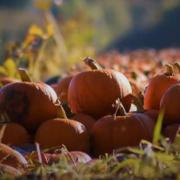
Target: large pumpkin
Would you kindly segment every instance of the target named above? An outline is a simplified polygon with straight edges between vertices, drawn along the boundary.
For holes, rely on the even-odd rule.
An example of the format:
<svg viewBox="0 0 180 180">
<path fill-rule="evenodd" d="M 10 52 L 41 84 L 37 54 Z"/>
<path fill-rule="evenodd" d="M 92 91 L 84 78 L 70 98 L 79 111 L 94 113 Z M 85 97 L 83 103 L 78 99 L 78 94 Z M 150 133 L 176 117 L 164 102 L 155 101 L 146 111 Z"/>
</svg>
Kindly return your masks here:
<svg viewBox="0 0 180 180">
<path fill-rule="evenodd" d="M 57 109 L 56 104 L 57 100 L 57 96 L 54 90 L 49 86 L 43 83 L 27 82 L 15 82 L 17 83 L 12 83 L 4 86 L 0 91 L 0 112 L 7 115 L 11 121 L 20 123 L 26 127 L 27 129 L 31 131 L 36 129 L 42 122 L 49 119 L 54 118 L 57 116 Z"/>
<path fill-rule="evenodd" d="M 168 124 L 179 123 L 180 123 L 180 83 L 177 83 L 168 89 L 164 94 L 162 98 L 160 103 L 160 107 L 165 109 L 165 111 L 164 118 L 165 116 L 164 122 Z"/>
<path fill-rule="evenodd" d="M 152 139 L 154 125 L 154 121 L 147 116 L 147 115 L 139 113 L 132 113 L 134 114 L 129 114 L 125 116 L 118 116 L 115 118 L 112 116 L 106 116 L 98 120 L 95 124 L 92 131 L 92 140 L 93 144 L 94 152 L 96 156 L 101 154 L 110 153 L 111 153 L 116 149 L 129 146 L 137 146 L 140 142 L 143 139 L 151 141 Z"/>
<path fill-rule="evenodd" d="M 77 113 L 84 113 L 98 118 L 103 116 L 109 114 L 113 113 L 115 110 L 112 105 L 114 103 L 116 99 L 120 98 L 127 112 L 128 111 L 129 111 L 131 103 L 126 101 L 125 97 L 132 92 L 131 86 L 127 78 L 121 73 L 113 70 L 97 69 L 98 70 L 93 70 L 82 72 L 74 76 L 71 81 L 69 86 L 68 93 L 68 102 L 72 112 Z"/>
<path fill-rule="evenodd" d="M 161 74 L 157 75 L 150 80 L 149 84 L 146 89 L 145 91 L 144 100 L 144 109 L 148 110 L 150 109 L 154 109 L 159 110 L 160 106 L 160 102 L 163 95 L 168 88 L 173 85 L 177 83 L 178 81 L 178 77 L 175 76 L 171 73 L 164 73 L 166 74 Z"/>
<path fill-rule="evenodd" d="M 16 123 L 10 123 L 6 124 L 6 125 L 2 139 L 2 143 L 10 145 L 22 146 L 22 145 L 30 143 L 30 137 L 28 133 L 24 127 Z M 0 124 L 0 131 L 3 126 L 3 125 Z"/>
<path fill-rule="evenodd" d="M 36 133 L 35 137 L 35 141 L 39 143 L 42 148 L 48 148 L 65 145 L 69 151 L 73 151 L 76 150 L 81 151 L 88 152 L 89 148 L 89 136 L 87 131 L 84 125 L 79 122 L 73 120 L 56 118 L 57 119 L 52 119 L 45 122 L 40 126 Z"/>
</svg>

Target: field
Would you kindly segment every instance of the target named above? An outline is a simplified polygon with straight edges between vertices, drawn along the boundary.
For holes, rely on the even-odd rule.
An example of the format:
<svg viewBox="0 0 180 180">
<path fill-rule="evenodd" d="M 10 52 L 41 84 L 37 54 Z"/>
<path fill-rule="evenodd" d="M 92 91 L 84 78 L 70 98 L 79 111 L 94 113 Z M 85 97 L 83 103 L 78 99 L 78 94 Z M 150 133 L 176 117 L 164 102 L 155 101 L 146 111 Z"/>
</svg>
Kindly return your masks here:
<svg viewBox="0 0 180 180">
<path fill-rule="evenodd" d="M 47 87 L 36 81 L 32 82 L 32 77 L 28 75 L 26 69 L 22 69 L 17 70 L 17 65 L 11 59 L 7 59 L 1 67 L 2 75 L 1 80 L 2 86 L 0 94 L 0 103 L 2 124 L 1 127 L 1 165 L 1 179 L 8 179 L 15 178 L 20 179 L 118 179 L 179 179 L 180 156 L 180 136 L 178 133 L 179 123 L 179 116 L 176 110 L 177 103 L 171 104 L 175 110 L 174 114 L 177 118 L 167 118 L 169 115 L 167 109 L 153 106 L 151 99 L 156 98 L 150 94 L 147 95 L 148 86 L 152 85 L 152 79 L 158 77 L 158 86 L 155 86 L 156 93 L 159 93 L 163 87 L 163 77 L 178 80 L 168 86 L 178 85 L 179 71 L 178 59 L 180 58 L 180 49 L 165 49 L 160 51 L 150 50 L 139 50 L 126 53 L 108 52 L 100 55 L 96 57 L 96 61 L 90 58 L 86 58 L 77 64 L 73 65 L 71 69 L 56 76 L 51 77 L 45 82 L 50 85 Z M 88 72 L 91 78 L 90 72 L 98 71 L 102 72 L 106 69 L 113 69 L 124 74 L 128 79 L 132 88 L 132 96 L 137 98 L 132 98 L 130 102 L 134 104 L 130 109 L 128 115 L 126 110 L 122 107 L 121 99 L 114 102 L 113 110 L 110 105 L 105 113 L 101 107 L 103 104 L 97 102 L 92 106 L 100 106 L 95 109 L 91 106 L 94 102 L 89 100 L 87 94 L 93 99 L 92 94 L 99 98 L 111 98 L 108 94 L 108 83 L 114 79 L 112 74 L 110 80 L 98 77 L 94 77 L 94 90 L 87 91 L 90 87 L 81 90 L 82 97 L 89 105 L 87 110 L 79 98 L 78 100 L 79 105 L 73 104 L 71 99 L 68 99 L 69 94 L 78 93 L 78 87 L 71 85 L 72 77 Z M 58 106 L 57 113 L 52 115 L 52 98 L 54 91 L 48 90 L 49 86 L 53 87 L 57 94 L 61 102 Z M 100 90 L 102 85 L 105 89 L 98 95 L 98 87 Z M 144 121 L 144 125 L 136 126 L 139 122 L 137 121 Z M 70 111 L 69 102 L 72 103 L 73 113 Z M 47 105 L 50 109 L 37 107 Z M 28 98 L 28 103 L 21 97 Z M 179 98 L 178 90 L 175 98 Z M 81 84 L 87 82 L 82 79 Z M 74 88 L 72 92 L 67 88 Z M 117 126 L 118 130 L 115 130 L 113 126 Z M 109 114 L 106 119 L 102 117 Z M 102 121 L 109 123 L 107 126 Z M 138 114 L 143 117 L 134 116 Z M 148 100 L 147 101 L 147 96 L 151 96 Z M 78 106 L 85 109 L 78 109 Z M 125 121 L 120 117 L 125 117 Z M 45 96 L 43 95 L 46 87 Z M 54 122 L 58 121 L 59 125 Z M 125 128 L 124 132 L 121 127 Z M 4 145 L 11 144 L 11 146 Z"/>
<path fill-rule="evenodd" d="M 12 3 L 0 2 L 8 7 L 11 3 L 15 15 L 10 23 L 5 19 L 8 15 L 7 10 L 2 8 L 0 19 L 4 27 L 0 28 L 0 39 L 6 39 L 0 50 L 0 175 L 0 179 L 99 179 L 175 179 L 180 180 L 180 48 L 153 49 L 147 48 L 127 51 L 108 50 L 114 47 L 113 43 L 119 36 L 123 37 L 125 32 L 140 24 L 137 20 L 141 18 L 144 23 L 141 27 L 146 27 L 149 22 L 158 23 L 158 19 L 152 12 L 161 11 L 158 15 L 160 24 L 164 27 L 160 22 L 166 12 L 173 11 L 174 7 L 178 13 L 178 2 L 169 3 L 165 0 L 160 3 L 155 1 L 151 2 L 148 7 L 146 3 L 133 4 L 129 1 L 124 1 L 120 3 L 107 1 L 98 3 L 87 1 L 46 1 L 38 0 L 31 4 L 31 0 L 23 4 L 19 1 L 15 2 L 16 8 Z M 16 37 L 17 41 L 9 40 L 8 32 L 1 31 L 9 27 L 14 34 L 17 29 L 20 35 Z M 24 25 L 27 21 L 42 22 L 35 24 L 31 24 L 28 28 Z M 149 14 L 144 12 L 148 11 L 150 4 L 154 10 Z M 18 23 L 11 29 L 12 23 Z M 37 15 L 34 11 L 33 4 L 37 11 Z M 18 10 L 21 4 L 23 9 Z M 170 36 L 166 38 L 174 40 Z M 133 14 L 130 8 L 134 9 Z M 140 14 L 145 13 L 146 17 Z M 142 11 L 138 15 L 138 10 Z"/>
</svg>

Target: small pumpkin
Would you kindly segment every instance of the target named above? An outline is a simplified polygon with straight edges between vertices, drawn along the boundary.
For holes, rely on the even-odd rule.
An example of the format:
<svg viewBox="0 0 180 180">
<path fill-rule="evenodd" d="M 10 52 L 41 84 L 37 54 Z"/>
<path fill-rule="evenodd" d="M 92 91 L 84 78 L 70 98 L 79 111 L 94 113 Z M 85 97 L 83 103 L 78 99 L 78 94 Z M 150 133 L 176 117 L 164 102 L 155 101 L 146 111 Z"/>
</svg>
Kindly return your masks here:
<svg viewBox="0 0 180 180">
<path fill-rule="evenodd" d="M 30 137 L 26 129 L 22 126 L 16 123 L 9 123 L 5 125 L 5 124 L 0 125 L 0 128 L 1 130 L 4 125 L 6 126 L 4 131 L 2 139 L 2 143 L 10 145 L 21 146 L 25 144 L 31 143 L 30 142 Z"/>
<path fill-rule="evenodd" d="M 161 100 L 160 104 L 160 108 L 165 109 L 164 116 L 165 117 L 164 122 L 165 123 L 167 124 L 180 123 L 180 83 L 177 83 L 169 88 L 164 94 Z"/>
<path fill-rule="evenodd" d="M 152 139 L 153 132 L 154 126 L 154 122 L 150 117 L 145 114 L 141 113 L 132 113 L 122 116 L 117 116 L 115 117 L 110 115 L 108 116 L 103 117 L 96 122 L 92 130 L 92 145 L 94 149 L 94 152 L 95 156 L 107 153 L 111 153 L 116 149 L 129 146 L 137 146 L 140 142 L 143 139 L 151 141 Z"/>
<path fill-rule="evenodd" d="M 150 109 L 154 109 L 159 110 L 160 108 L 160 102 L 163 95 L 167 89 L 178 82 L 178 77 L 174 76 L 173 74 L 173 70 L 171 66 L 167 65 L 168 70 L 169 71 L 163 74 L 159 74 L 154 77 L 150 80 L 149 84 L 146 89 L 145 91 L 144 98 L 144 109 L 148 110 Z"/>
<path fill-rule="evenodd" d="M 60 118 L 51 119 L 43 123 L 38 129 L 35 135 L 35 142 L 38 142 L 42 148 L 50 148 L 65 145 L 69 151 L 81 151 L 88 152 L 89 150 L 89 134 L 85 126 L 81 123 L 74 120 L 72 120 L 68 119 L 64 110 L 62 106 L 60 105 L 59 104 L 58 115 Z"/>
<path fill-rule="evenodd" d="M 68 76 L 64 78 L 59 81 L 54 85 L 52 86 L 55 91 L 57 94 L 57 95 L 63 103 L 67 103 L 68 99 L 68 89 L 70 82 L 71 81 L 73 76 Z"/>
<path fill-rule="evenodd" d="M 80 113 L 76 114 L 72 117 L 72 119 L 77 121 L 83 124 L 89 132 L 91 131 L 96 121 L 95 119 L 88 115 Z"/>
<path fill-rule="evenodd" d="M 110 114 L 114 112 L 114 108 L 112 106 L 116 99 L 120 98 L 126 110 L 129 111 L 131 102 L 126 102 L 125 97 L 132 92 L 131 86 L 127 78 L 121 73 L 117 71 L 104 69 L 99 68 L 99 65 L 94 61 L 86 57 L 85 62 L 95 70 L 86 71 L 79 73 L 73 77 L 70 83 L 68 90 L 68 102 L 71 109 L 73 113 L 84 113 L 96 118 L 99 118 L 105 115 Z"/>
<path fill-rule="evenodd" d="M 21 124 L 30 131 L 34 131 L 42 122 L 47 120 L 53 118 L 57 117 L 57 106 L 56 106 L 58 98 L 54 90 L 48 85 L 41 82 L 16 82 L 14 83 L 8 84 L 1 88 L 0 91 L 0 112 L 7 115 L 11 121 L 16 122 Z"/>
<path fill-rule="evenodd" d="M 22 155 L 18 152 L 10 147 L 2 143 L 0 143 L 0 160 L 2 164 L 8 165 L 12 167 L 18 168 L 19 167 L 24 167 L 24 168 L 28 166 L 28 162 L 26 160 L 23 155 Z"/>
<path fill-rule="evenodd" d="M 52 119 L 45 122 L 40 126 L 36 133 L 35 137 L 35 141 L 39 143 L 42 148 L 49 148 L 58 146 L 65 145 L 69 151 L 78 150 L 86 152 L 88 152 L 89 146 L 89 138 L 88 133 L 84 125 L 79 122 L 73 120 L 56 118 L 57 119 Z"/>
</svg>

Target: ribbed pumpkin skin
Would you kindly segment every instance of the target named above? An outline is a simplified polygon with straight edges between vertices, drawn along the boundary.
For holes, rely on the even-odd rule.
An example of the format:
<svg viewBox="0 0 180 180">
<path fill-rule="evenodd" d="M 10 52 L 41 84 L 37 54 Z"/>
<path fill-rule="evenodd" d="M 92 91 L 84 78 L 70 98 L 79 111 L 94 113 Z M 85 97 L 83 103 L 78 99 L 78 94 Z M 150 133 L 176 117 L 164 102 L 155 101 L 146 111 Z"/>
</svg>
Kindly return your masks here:
<svg viewBox="0 0 180 180">
<path fill-rule="evenodd" d="M 28 133 L 24 127 L 16 123 L 8 123 L 7 125 L 6 123 L 6 127 L 2 138 L 2 143 L 10 145 L 22 146 L 22 145 L 30 143 L 30 138 Z M 0 130 L 3 126 L 4 125 L 0 125 Z"/>
<path fill-rule="evenodd" d="M 126 110 L 129 111 L 131 102 L 126 102 L 125 98 L 128 94 L 132 93 L 132 90 L 129 82 L 127 78 L 121 73 L 116 71 L 110 70 L 94 70 L 90 71 L 86 71 L 78 74 L 74 76 L 70 83 L 68 91 L 68 102 L 73 113 L 83 113 L 93 116 L 91 117 L 99 118 L 105 115 L 112 114 L 115 110 L 112 106 L 116 99 L 120 98 Z"/>
<path fill-rule="evenodd" d="M 130 114 L 127 116 L 117 116 L 115 120 L 112 116 L 107 116 L 100 119 L 96 122 L 93 128 L 92 133 L 92 139 L 94 151 L 94 153 L 96 156 L 107 153 L 112 153 L 114 149 L 116 149 L 129 146 L 137 146 L 142 139 L 148 140 L 151 141 L 154 127 L 154 121 L 151 119 L 146 115 L 142 114 L 134 113 L 135 114 Z"/>
<path fill-rule="evenodd" d="M 165 109 L 165 111 L 164 118 L 165 116 L 164 123 L 168 124 L 179 123 L 180 123 L 180 83 L 179 83 L 170 87 L 164 94 L 162 98 L 160 103 L 160 107 Z"/>
<path fill-rule="evenodd" d="M 49 86 L 43 83 L 23 82 L 15 82 L 17 83 L 12 83 L 4 86 L 4 87 L 0 89 L 0 112 L 3 113 L 7 114 L 9 118 L 11 121 L 19 123 L 25 126 L 29 131 L 33 131 L 43 122 L 49 119 L 54 118 L 57 116 L 57 109 L 56 104 L 57 100 L 57 96 L 54 90 Z"/>
<path fill-rule="evenodd" d="M 158 75 L 154 77 L 151 79 L 147 88 L 145 91 L 144 100 L 144 109 L 148 110 L 150 109 L 154 109 L 159 110 L 160 108 L 160 102 L 163 95 L 168 88 L 178 82 L 178 79 L 174 76 L 169 76 L 162 74 L 164 75 Z"/>
<path fill-rule="evenodd" d="M 73 150 L 88 152 L 89 150 L 89 135 L 84 125 L 79 122 L 73 120 L 65 119 L 61 119 L 57 118 L 57 119 L 48 120 L 41 125 L 37 131 L 35 137 L 35 141 L 40 143 L 41 148 L 48 148 L 65 145 L 69 151 L 75 151 Z"/>
</svg>

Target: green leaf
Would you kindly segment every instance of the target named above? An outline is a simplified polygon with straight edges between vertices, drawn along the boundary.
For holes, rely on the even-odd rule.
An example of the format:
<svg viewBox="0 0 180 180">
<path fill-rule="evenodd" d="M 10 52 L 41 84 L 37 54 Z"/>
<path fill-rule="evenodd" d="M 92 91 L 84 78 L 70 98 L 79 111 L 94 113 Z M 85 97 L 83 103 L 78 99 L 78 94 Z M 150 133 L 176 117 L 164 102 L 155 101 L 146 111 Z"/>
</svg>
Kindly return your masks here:
<svg viewBox="0 0 180 180">
<path fill-rule="evenodd" d="M 159 114 L 158 117 L 154 130 L 153 139 L 153 144 L 158 144 L 159 139 L 160 141 L 161 133 L 162 126 L 164 115 L 164 109 L 161 109 Z"/>
<path fill-rule="evenodd" d="M 14 77 L 15 77 L 15 76 L 17 72 L 17 67 L 15 61 L 12 59 L 11 58 L 7 59 L 4 63 L 4 66 L 9 76 Z"/>
<path fill-rule="evenodd" d="M 2 66 L 0 64 L 0 75 L 7 75 L 7 73 L 6 69 Z"/>
</svg>

